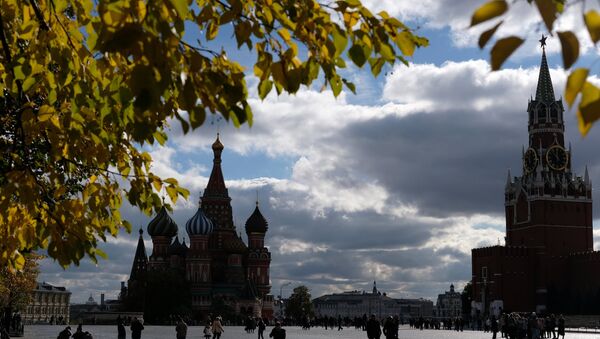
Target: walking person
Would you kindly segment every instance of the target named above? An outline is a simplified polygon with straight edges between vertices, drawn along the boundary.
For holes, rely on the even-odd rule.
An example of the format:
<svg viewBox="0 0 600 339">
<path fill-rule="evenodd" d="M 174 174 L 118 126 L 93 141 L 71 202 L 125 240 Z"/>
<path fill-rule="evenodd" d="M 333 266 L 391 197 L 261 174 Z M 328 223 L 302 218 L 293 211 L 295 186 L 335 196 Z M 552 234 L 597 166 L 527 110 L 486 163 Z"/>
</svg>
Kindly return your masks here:
<svg viewBox="0 0 600 339">
<path fill-rule="evenodd" d="M 79 324 L 76 331 L 72 336 L 73 339 L 85 339 L 85 334 L 82 329 L 82 324 Z"/>
<path fill-rule="evenodd" d="M 258 329 L 258 339 L 264 339 L 264 330 L 266 329 L 266 325 L 262 318 L 259 318 L 258 325 L 257 323 Z"/>
<path fill-rule="evenodd" d="M 382 333 L 381 330 L 380 323 L 376 318 L 374 314 L 372 314 L 370 318 L 367 322 L 366 328 L 367 334 L 368 339 L 380 339 Z"/>
<path fill-rule="evenodd" d="M 178 319 L 177 324 L 175 329 L 176 331 L 176 338 L 179 339 L 186 339 L 188 326 L 187 325 L 180 316 Z"/>
<path fill-rule="evenodd" d="M 211 326 L 210 322 L 206 324 L 204 330 L 203 329 L 204 338 L 206 339 L 210 339 L 212 335 Z"/>
<path fill-rule="evenodd" d="M 224 331 L 224 329 L 221 322 L 221 316 L 218 316 L 213 320 L 212 325 L 212 329 L 213 335 L 212 339 L 220 339 L 221 337 L 221 335 Z"/>
<path fill-rule="evenodd" d="M 122 319 L 120 317 L 117 321 L 118 339 L 126 339 L 126 330 Z"/>
<path fill-rule="evenodd" d="M 131 335 L 132 339 L 141 339 L 141 334 L 144 329 L 144 327 L 141 321 L 136 317 L 135 316 L 131 323 L 130 328 L 130 329 L 132 333 Z"/>
<path fill-rule="evenodd" d="M 491 317 L 491 330 L 493 334 L 492 339 L 496 339 L 497 334 L 498 330 L 498 321 L 497 321 L 495 316 L 493 314 Z"/>
<path fill-rule="evenodd" d="M 563 316 L 564 315 L 560 315 L 558 320 L 557 333 L 558 334 L 557 337 L 563 336 L 561 337 L 564 339 L 565 333 L 565 320 Z"/>
<path fill-rule="evenodd" d="M 285 329 L 281 328 L 281 324 L 278 320 L 275 324 L 275 327 L 274 327 L 269 335 L 269 337 L 270 337 L 274 339 L 286 339 L 286 333 Z"/>
</svg>

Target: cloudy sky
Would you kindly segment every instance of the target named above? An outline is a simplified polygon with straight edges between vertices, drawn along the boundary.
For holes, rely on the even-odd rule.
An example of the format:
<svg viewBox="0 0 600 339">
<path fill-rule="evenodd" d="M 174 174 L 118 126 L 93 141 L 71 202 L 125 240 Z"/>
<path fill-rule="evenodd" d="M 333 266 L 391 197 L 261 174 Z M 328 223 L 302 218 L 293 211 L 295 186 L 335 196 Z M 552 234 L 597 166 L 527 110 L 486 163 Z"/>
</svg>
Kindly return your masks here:
<svg viewBox="0 0 600 339">
<path fill-rule="evenodd" d="M 524 46 L 505 64 L 503 70 L 491 73 L 488 63 L 489 51 L 476 48 L 478 34 L 489 25 L 469 30 L 470 15 L 482 1 L 427 0 L 421 1 L 371 0 L 365 2 L 376 11 L 384 9 L 418 29 L 418 33 L 429 38 L 431 46 L 416 52 L 410 66 L 387 67 L 377 79 L 372 77 L 367 69 L 349 69 L 348 74 L 358 86 L 358 94 L 342 93 L 336 100 L 330 92 L 306 87 L 295 95 L 268 96 L 263 102 L 256 97 L 256 79 L 248 76 L 254 112 L 254 126 L 237 129 L 210 116 L 204 126 L 184 136 L 174 123 L 166 147 L 152 149 L 155 174 L 176 178 L 193 193 L 188 202 L 178 203 L 172 215 L 183 235 L 185 222 L 195 213 L 197 202 L 207 182 L 212 164 L 211 145 L 219 128 L 225 147 L 223 165 L 238 231 L 243 232 L 258 192 L 261 210 L 270 223 L 266 243 L 272 253 L 271 280 L 274 296 L 285 282 L 293 283 L 282 292 L 286 297 L 295 285 L 306 284 L 315 296 L 352 289 L 369 290 L 376 279 L 379 289 L 394 297 L 417 297 L 434 298 L 454 283 L 460 291 L 471 275 L 470 249 L 503 243 L 504 227 L 503 191 L 508 168 L 515 175 L 521 175 L 521 146 L 527 142 L 527 102 L 535 92 L 541 54 L 537 40 L 544 31 L 537 13 L 524 1 L 499 30 L 498 35 L 527 34 Z M 102 245 L 110 257 L 96 265 L 88 261 L 65 271 L 49 259 L 43 262 L 40 280 L 65 286 L 73 292 L 72 303 L 84 302 L 91 294 L 107 293 L 107 298 L 117 298 L 120 282 L 128 279 L 138 234 L 122 234 Z M 600 127 L 595 127 L 584 140 L 577 130 L 573 111 L 566 113 L 566 138 L 573 146 L 573 169 L 581 174 L 587 164 L 592 180 L 600 184 L 600 157 L 596 146 L 600 140 Z M 589 66 L 598 55 L 586 32 L 581 30 L 580 8 L 573 5 L 557 24 L 561 30 L 576 28 L 582 45 L 582 66 Z M 556 98 L 563 92 L 565 79 L 557 38 L 550 37 L 547 49 Z M 125 205 L 123 215 L 145 229 L 150 219 Z M 249 67 L 245 51 L 230 56 Z M 149 256 L 152 244 L 146 236 L 146 247 Z M 220 43 L 232 43 L 226 35 Z"/>
</svg>

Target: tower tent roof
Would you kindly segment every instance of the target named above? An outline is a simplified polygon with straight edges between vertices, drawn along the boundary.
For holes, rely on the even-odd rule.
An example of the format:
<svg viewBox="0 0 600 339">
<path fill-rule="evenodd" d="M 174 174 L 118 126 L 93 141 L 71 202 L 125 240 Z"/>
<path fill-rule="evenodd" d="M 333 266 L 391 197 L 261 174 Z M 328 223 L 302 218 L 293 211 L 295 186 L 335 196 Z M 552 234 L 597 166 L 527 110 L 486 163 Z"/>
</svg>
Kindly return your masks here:
<svg viewBox="0 0 600 339">
<path fill-rule="evenodd" d="M 547 103 L 551 103 L 555 101 L 554 92 L 546 57 L 545 48 L 543 51 L 537 87 L 535 100 L 541 102 Z"/>
<path fill-rule="evenodd" d="M 131 271 L 130 276 L 130 280 L 136 280 L 140 274 L 141 274 L 145 271 L 148 260 L 145 248 L 143 237 L 143 231 L 140 227 L 138 243 L 135 254 Z"/>
</svg>

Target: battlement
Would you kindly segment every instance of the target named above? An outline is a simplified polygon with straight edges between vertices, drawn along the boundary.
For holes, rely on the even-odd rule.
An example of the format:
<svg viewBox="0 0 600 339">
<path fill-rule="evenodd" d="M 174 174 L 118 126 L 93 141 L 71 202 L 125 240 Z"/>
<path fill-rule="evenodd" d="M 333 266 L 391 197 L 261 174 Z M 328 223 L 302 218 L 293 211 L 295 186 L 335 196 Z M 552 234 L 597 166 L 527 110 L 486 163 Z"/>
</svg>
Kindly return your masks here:
<svg viewBox="0 0 600 339">
<path fill-rule="evenodd" d="M 535 249 L 530 248 L 522 246 L 504 246 L 496 245 L 494 246 L 484 247 L 480 248 L 472 249 L 472 255 L 478 257 L 500 256 L 521 257 L 525 257 L 533 255 L 535 253 Z"/>
<path fill-rule="evenodd" d="M 567 257 L 568 259 L 573 260 L 578 262 L 587 261 L 600 261 L 600 251 L 585 251 L 581 252 L 576 252 L 568 254 Z"/>
</svg>

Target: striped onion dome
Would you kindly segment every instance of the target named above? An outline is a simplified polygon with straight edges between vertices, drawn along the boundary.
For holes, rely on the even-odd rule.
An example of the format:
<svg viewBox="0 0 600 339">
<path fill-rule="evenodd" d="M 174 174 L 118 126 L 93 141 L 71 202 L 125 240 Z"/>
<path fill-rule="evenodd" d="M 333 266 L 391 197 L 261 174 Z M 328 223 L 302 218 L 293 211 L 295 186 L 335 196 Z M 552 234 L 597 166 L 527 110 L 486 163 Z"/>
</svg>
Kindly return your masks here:
<svg viewBox="0 0 600 339">
<path fill-rule="evenodd" d="M 171 218 L 168 213 L 166 208 L 163 205 L 153 220 L 150 221 L 147 228 L 148 233 L 151 237 L 158 236 L 165 236 L 171 238 L 177 234 L 178 228 L 175 222 Z"/>
<path fill-rule="evenodd" d="M 213 223 L 203 212 L 202 208 L 198 208 L 196 214 L 189 219 L 186 224 L 186 229 L 189 236 L 198 235 L 207 235 L 211 233 L 214 228 Z"/>
</svg>

